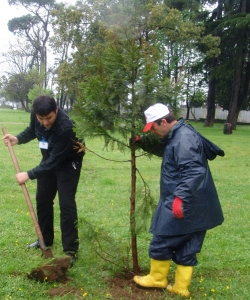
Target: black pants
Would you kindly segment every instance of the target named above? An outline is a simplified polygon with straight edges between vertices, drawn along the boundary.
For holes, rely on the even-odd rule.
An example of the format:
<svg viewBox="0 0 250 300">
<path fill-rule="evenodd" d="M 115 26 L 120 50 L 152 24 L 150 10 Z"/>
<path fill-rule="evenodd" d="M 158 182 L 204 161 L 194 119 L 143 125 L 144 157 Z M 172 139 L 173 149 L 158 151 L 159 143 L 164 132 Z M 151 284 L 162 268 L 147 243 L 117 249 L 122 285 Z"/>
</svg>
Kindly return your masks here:
<svg viewBox="0 0 250 300">
<path fill-rule="evenodd" d="M 48 246 L 52 246 L 54 239 L 54 199 L 58 191 L 60 211 L 60 222 L 63 251 L 73 251 L 77 252 L 79 247 L 78 233 L 77 222 L 78 218 L 75 197 L 79 180 L 82 164 L 82 160 L 78 161 L 69 161 L 64 163 L 59 167 L 45 176 L 37 180 L 37 191 L 36 196 L 38 221 L 44 238 L 45 244 Z"/>
<path fill-rule="evenodd" d="M 172 236 L 154 235 L 150 243 L 149 252 L 149 257 L 158 260 L 173 260 L 177 264 L 187 266 L 193 266 L 197 265 L 197 259 L 196 254 L 200 252 L 202 247 L 203 242 L 207 231 L 200 231 L 202 232 L 197 232 L 181 235 Z"/>
</svg>

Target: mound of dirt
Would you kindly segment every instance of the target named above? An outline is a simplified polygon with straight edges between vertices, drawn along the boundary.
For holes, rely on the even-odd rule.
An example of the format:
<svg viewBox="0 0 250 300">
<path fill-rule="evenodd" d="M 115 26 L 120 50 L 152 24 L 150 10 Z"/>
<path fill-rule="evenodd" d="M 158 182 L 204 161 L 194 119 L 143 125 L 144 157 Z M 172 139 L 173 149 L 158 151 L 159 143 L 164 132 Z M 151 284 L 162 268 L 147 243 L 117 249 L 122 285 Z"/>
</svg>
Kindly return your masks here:
<svg viewBox="0 0 250 300">
<path fill-rule="evenodd" d="M 52 259 L 49 263 L 45 264 L 38 268 L 31 270 L 31 272 L 26 276 L 30 279 L 34 279 L 41 282 L 50 282 L 57 281 L 63 283 L 67 282 L 69 279 L 66 274 L 68 269 L 70 266 L 70 257 L 68 256 L 64 256 L 66 257 L 56 259 Z"/>
</svg>

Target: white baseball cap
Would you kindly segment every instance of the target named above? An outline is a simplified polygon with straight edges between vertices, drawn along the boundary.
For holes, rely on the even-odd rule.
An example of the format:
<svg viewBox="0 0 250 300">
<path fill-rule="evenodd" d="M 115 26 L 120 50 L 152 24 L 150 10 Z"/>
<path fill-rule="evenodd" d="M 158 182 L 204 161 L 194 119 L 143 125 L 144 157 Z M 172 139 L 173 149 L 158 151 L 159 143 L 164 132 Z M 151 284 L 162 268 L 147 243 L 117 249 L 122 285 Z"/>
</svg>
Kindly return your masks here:
<svg viewBox="0 0 250 300">
<path fill-rule="evenodd" d="M 151 106 L 146 110 L 144 112 L 146 120 L 146 124 L 143 130 L 143 132 L 149 131 L 151 128 L 154 122 L 155 121 L 165 116 L 170 113 L 170 112 L 167 106 L 163 104 L 159 103 L 157 103 Z"/>
</svg>

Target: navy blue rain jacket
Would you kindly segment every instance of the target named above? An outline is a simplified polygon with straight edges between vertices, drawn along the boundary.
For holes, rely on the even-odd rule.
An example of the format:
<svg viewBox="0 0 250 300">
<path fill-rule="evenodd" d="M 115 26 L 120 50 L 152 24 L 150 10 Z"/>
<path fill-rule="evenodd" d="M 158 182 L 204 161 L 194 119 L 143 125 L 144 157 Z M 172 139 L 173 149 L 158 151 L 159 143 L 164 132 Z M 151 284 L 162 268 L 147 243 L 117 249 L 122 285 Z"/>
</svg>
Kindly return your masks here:
<svg viewBox="0 0 250 300">
<path fill-rule="evenodd" d="M 224 151 L 198 133 L 195 129 L 185 123 L 184 119 L 180 119 L 173 127 L 170 133 L 162 139 L 164 150 L 163 158 L 161 168 L 160 191 L 160 199 L 151 226 L 150 232 L 156 235 L 178 235 L 201 231 L 210 229 L 221 224 L 224 220 L 222 210 L 211 173 L 208 164 L 207 159 L 213 159 L 218 155 L 224 156 Z M 184 219 L 175 218 L 172 211 L 172 205 L 176 195 L 183 200 L 183 205 Z"/>
</svg>

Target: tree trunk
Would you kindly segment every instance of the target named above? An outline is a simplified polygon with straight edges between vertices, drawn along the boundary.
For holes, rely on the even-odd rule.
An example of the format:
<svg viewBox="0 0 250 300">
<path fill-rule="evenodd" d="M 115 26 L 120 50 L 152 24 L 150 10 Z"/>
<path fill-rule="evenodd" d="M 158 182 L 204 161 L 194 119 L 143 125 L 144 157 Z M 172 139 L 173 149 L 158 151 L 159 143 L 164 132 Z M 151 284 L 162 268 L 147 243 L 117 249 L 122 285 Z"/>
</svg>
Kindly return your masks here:
<svg viewBox="0 0 250 300">
<path fill-rule="evenodd" d="M 136 181 L 136 163 L 135 152 L 135 148 L 134 143 L 131 149 L 131 186 L 130 207 L 130 221 L 131 241 L 132 254 L 133 266 L 133 272 L 135 275 L 139 274 L 139 265 L 138 261 L 137 244 L 137 238 L 135 232 L 136 225 L 135 222 L 135 201 Z"/>
<path fill-rule="evenodd" d="M 246 101 L 250 91 L 250 62 L 245 63 L 246 66 L 244 72 L 243 70 L 244 78 L 242 78 L 239 93 L 236 110 L 235 117 L 237 121 L 240 112 L 242 108 L 243 103 Z"/>
<path fill-rule="evenodd" d="M 235 68 L 233 84 L 232 93 L 229 108 L 229 113 L 227 118 L 227 122 L 232 124 L 232 128 L 235 130 L 236 128 L 238 115 L 245 97 L 241 94 L 241 90 L 242 92 L 244 88 L 244 80 L 245 76 L 246 76 L 244 71 L 245 59 L 245 44 L 246 36 L 244 31 L 242 31 L 238 37 L 237 49 L 235 57 Z M 242 13 L 246 13 L 246 2 L 247 1 L 243 0 L 241 2 L 240 8 L 240 12 Z"/>
<path fill-rule="evenodd" d="M 216 88 L 216 82 L 212 74 L 214 68 L 217 64 L 217 60 L 215 57 L 211 62 L 210 74 L 209 85 L 207 100 L 207 114 L 206 119 L 204 123 L 204 127 L 211 127 L 214 125 L 215 117 L 215 106 Z"/>
<path fill-rule="evenodd" d="M 30 110 L 28 106 L 27 100 L 23 101 L 24 100 L 20 99 L 21 105 L 22 103 L 22 108 L 23 108 L 25 112 L 30 112 Z"/>
<path fill-rule="evenodd" d="M 216 57 L 211 60 L 210 74 L 209 81 L 209 87 L 207 101 L 207 114 L 206 119 L 204 123 L 204 127 L 211 127 L 214 125 L 215 115 L 215 108 L 216 88 L 216 82 L 214 78 L 213 77 L 213 70 L 217 65 L 218 62 Z M 217 4 L 216 15 L 216 20 L 219 20 L 222 16 L 222 0 L 218 0 Z M 219 36 L 220 32 L 216 29 L 215 36 Z"/>
<path fill-rule="evenodd" d="M 189 115 L 190 109 L 188 100 L 186 100 L 186 105 L 187 109 L 186 116 L 186 120 L 189 120 Z"/>
<path fill-rule="evenodd" d="M 232 127 L 235 131 L 236 128 L 238 114 L 237 116 L 237 105 L 240 88 L 241 80 L 241 69 L 240 71 L 239 67 L 236 67 L 234 78 L 233 87 L 229 109 L 229 111 L 227 119 L 227 123 L 231 123 Z"/>
</svg>

